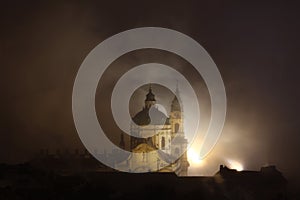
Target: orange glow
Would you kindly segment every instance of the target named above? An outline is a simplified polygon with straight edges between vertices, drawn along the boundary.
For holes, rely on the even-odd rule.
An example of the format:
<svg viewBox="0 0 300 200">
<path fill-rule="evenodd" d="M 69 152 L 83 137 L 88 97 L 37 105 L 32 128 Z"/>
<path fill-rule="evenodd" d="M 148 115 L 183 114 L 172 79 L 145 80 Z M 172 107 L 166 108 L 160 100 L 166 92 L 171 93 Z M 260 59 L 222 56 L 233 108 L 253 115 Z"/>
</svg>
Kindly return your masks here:
<svg viewBox="0 0 300 200">
<path fill-rule="evenodd" d="M 242 164 L 240 162 L 233 160 L 228 159 L 227 161 L 229 165 L 228 167 L 232 169 L 236 169 L 238 171 L 242 171 L 244 168 Z"/>
<path fill-rule="evenodd" d="M 203 164 L 203 160 L 201 159 L 200 158 L 199 154 L 194 149 L 190 148 L 187 152 L 189 163 L 190 161 L 191 165 L 201 165 Z"/>
</svg>

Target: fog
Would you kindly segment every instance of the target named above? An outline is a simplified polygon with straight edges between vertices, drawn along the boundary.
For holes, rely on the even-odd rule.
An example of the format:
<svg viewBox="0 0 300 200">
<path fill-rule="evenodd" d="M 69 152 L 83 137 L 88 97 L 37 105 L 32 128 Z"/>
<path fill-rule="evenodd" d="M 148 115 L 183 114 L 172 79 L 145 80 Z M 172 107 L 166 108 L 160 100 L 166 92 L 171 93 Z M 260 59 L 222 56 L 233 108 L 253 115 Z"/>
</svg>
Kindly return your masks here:
<svg viewBox="0 0 300 200">
<path fill-rule="evenodd" d="M 72 88 L 77 71 L 86 55 L 99 43 L 110 36 L 124 30 L 144 26 L 159 26 L 177 30 L 194 38 L 207 50 L 219 68 L 225 85 L 227 97 L 227 115 L 224 128 L 218 143 L 201 166 L 191 166 L 190 174 L 211 175 L 217 171 L 219 164 L 228 164 L 228 159 L 241 162 L 244 169 L 257 170 L 264 165 L 275 164 L 286 176 L 297 176 L 300 165 L 298 153 L 300 149 L 299 122 L 299 71 L 296 50 L 299 46 L 299 22 L 296 10 L 296 6 L 276 3 L 255 5 L 250 3 L 241 3 L 233 4 L 221 1 L 210 1 L 206 3 L 151 2 L 142 4 L 138 2 L 113 4 L 109 2 L 87 3 L 72 3 L 68 1 L 57 3 L 48 3 L 24 1 L 16 3 L 3 3 L 0 9 L 1 35 L 0 45 L 1 59 L 1 109 L 0 162 L 8 162 L 12 163 L 25 161 L 42 148 L 47 148 L 53 152 L 57 149 L 66 149 L 83 148 L 74 126 L 71 107 Z M 156 56 L 156 50 L 130 54 L 117 64 L 128 66 L 132 63 L 144 63 L 154 58 L 173 66 L 177 65 L 183 71 L 189 66 L 180 64 L 180 59 L 173 55 L 163 56 Z M 120 71 L 105 77 L 103 81 L 114 81 Z M 205 89 L 204 83 L 193 83 L 199 90 L 197 95 L 202 96 L 201 89 Z M 101 110 L 101 106 L 97 99 L 101 98 L 101 85 L 99 85 L 99 93 L 96 98 L 97 108 Z M 209 116 L 209 102 L 205 100 L 204 104 L 207 110 L 203 116 Z M 98 115 L 100 119 L 106 115 L 99 111 Z M 190 79 L 198 79 L 191 74 Z M 207 98 L 207 93 L 203 95 Z"/>
</svg>

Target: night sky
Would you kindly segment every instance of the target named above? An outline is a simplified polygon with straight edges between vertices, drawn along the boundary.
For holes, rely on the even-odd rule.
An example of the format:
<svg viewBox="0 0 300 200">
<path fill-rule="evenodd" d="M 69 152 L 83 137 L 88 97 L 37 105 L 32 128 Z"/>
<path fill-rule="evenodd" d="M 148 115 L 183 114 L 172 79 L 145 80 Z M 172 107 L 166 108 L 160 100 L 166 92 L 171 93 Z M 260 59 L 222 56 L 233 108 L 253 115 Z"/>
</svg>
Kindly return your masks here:
<svg viewBox="0 0 300 200">
<path fill-rule="evenodd" d="M 278 1 L 263 2 L 247 1 L 212 1 L 133 1 L 129 2 L 121 1 L 92 2 L 59 1 L 55 3 L 51 1 L 19 1 L 1 2 L 0 13 L 0 50 L 1 74 L 0 85 L 1 91 L 0 162 L 16 163 L 25 161 L 42 148 L 47 148 L 54 152 L 57 148 L 64 149 L 83 148 L 74 125 L 72 115 L 72 89 L 76 74 L 82 62 L 89 52 L 103 40 L 119 32 L 138 27 L 153 26 L 174 29 L 190 36 L 200 43 L 209 53 L 217 65 L 224 81 L 228 102 L 226 123 L 220 140 L 212 153 L 209 174 L 216 171 L 221 163 L 227 158 L 240 160 L 246 169 L 257 170 L 263 165 L 274 164 L 288 177 L 300 177 L 299 169 L 300 135 L 299 128 L 300 120 L 299 111 L 300 92 L 299 66 L 300 24 L 299 6 L 292 2 Z"/>
</svg>

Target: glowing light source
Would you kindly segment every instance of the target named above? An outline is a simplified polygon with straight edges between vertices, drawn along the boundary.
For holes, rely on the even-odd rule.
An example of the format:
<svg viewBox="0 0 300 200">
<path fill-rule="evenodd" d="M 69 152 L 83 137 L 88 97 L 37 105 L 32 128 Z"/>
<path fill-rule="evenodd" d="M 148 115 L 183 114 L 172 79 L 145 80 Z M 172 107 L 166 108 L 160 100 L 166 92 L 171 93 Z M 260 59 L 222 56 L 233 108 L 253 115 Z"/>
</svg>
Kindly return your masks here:
<svg viewBox="0 0 300 200">
<path fill-rule="evenodd" d="M 238 171 L 242 171 L 244 169 L 242 164 L 239 162 L 232 160 L 228 159 L 227 161 L 229 165 L 228 167 L 232 169 L 236 169 Z"/>
<path fill-rule="evenodd" d="M 194 150 L 191 148 L 187 151 L 187 153 L 189 162 L 191 162 L 191 164 L 202 164 L 203 162 L 204 161 L 200 159 L 200 155 Z"/>
</svg>

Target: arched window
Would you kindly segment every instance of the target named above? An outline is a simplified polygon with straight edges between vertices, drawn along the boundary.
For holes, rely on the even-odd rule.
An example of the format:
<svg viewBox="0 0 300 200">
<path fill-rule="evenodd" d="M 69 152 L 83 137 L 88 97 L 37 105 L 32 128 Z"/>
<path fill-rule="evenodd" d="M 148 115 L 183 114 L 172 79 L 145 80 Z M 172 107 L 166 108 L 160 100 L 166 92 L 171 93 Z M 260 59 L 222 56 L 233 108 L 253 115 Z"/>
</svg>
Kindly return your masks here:
<svg viewBox="0 0 300 200">
<path fill-rule="evenodd" d="M 162 137 L 161 144 L 161 148 L 164 149 L 165 147 L 165 137 Z"/>
<path fill-rule="evenodd" d="M 175 133 L 178 133 L 179 129 L 179 124 L 177 122 L 175 125 Z"/>
</svg>

